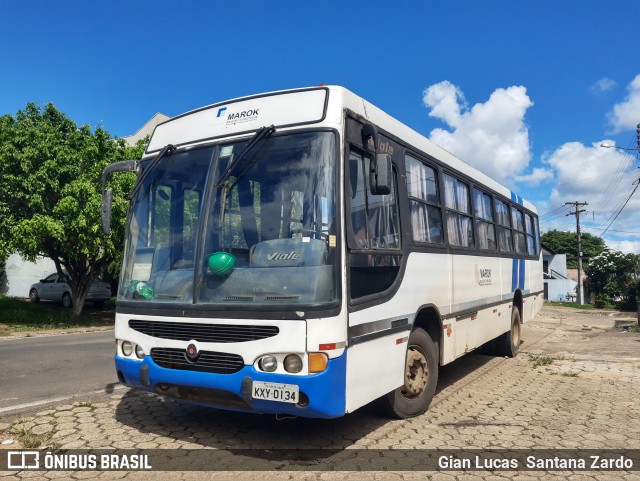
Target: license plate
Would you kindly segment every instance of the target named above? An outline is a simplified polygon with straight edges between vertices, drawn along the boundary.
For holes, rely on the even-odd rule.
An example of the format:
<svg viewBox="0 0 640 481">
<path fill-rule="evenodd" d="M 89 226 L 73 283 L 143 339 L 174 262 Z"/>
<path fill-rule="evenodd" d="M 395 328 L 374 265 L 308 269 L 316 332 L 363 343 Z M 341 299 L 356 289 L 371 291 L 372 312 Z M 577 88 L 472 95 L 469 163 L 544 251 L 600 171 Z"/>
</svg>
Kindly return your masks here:
<svg viewBox="0 0 640 481">
<path fill-rule="evenodd" d="M 257 399 L 281 402 L 294 403 L 298 403 L 299 391 L 299 386 L 295 385 L 268 382 L 254 381 L 252 389 L 252 398 Z"/>
</svg>

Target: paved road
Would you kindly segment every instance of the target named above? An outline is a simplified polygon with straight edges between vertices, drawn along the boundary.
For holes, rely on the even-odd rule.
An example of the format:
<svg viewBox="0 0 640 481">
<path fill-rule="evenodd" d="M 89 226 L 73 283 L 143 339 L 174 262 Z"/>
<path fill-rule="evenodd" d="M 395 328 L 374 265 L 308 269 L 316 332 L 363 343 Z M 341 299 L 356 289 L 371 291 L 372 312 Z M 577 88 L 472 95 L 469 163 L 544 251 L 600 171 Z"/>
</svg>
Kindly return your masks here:
<svg viewBox="0 0 640 481">
<path fill-rule="evenodd" d="M 114 389 L 113 383 L 118 382 L 113 363 L 114 347 L 114 331 L 94 332 L 5 339 L 0 339 L 0 416 L 6 415 L 51 401 L 67 399 L 75 395 Z"/>
<path fill-rule="evenodd" d="M 42 439 L 41 448 L 122 450 L 135 447 L 150 455 L 155 469 L 178 472 L 102 471 L 0 471 L 0 479 L 124 479 L 131 481 L 170 479 L 179 481 L 249 479 L 258 481 L 339 480 L 349 481 L 390 480 L 497 481 L 506 479 L 520 481 L 572 481 L 593 480 L 640 481 L 640 403 L 640 379 L 639 334 L 607 331 L 578 314 L 575 318 L 544 311 L 536 320 L 524 326 L 521 353 L 515 360 L 471 354 L 443 368 L 435 399 L 426 415 L 403 421 L 385 419 L 368 407 L 336 420 L 295 420 L 277 421 L 271 416 L 225 412 L 172 402 L 152 394 L 124 389 L 104 398 L 104 402 L 64 402 L 21 419 L 12 426 L 0 417 L 0 459 L 3 449 L 21 449 L 16 433 L 27 432 Z M 429 449 L 468 450 L 504 449 L 506 454 L 516 449 L 558 450 L 589 449 L 599 453 L 614 449 L 634 450 L 636 462 L 634 470 L 619 471 L 554 469 L 512 471 L 508 469 L 469 471 L 433 471 L 425 467 Z M 12 439 L 12 443 L 2 447 L 2 441 Z"/>
</svg>

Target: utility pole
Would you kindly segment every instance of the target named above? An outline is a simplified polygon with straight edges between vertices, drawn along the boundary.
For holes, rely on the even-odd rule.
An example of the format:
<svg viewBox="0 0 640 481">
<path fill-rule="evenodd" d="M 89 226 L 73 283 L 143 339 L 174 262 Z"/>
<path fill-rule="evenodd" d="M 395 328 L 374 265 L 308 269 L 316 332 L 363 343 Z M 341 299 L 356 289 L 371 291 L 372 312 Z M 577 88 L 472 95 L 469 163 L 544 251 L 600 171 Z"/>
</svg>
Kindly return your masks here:
<svg viewBox="0 0 640 481">
<path fill-rule="evenodd" d="M 578 285 L 577 300 L 580 305 L 584 304 L 583 286 L 582 277 L 582 259 L 581 238 L 580 223 L 579 219 L 582 212 L 586 212 L 586 209 L 578 209 L 589 204 L 585 202 L 581 203 L 577 201 L 575 202 L 565 202 L 565 205 L 573 205 L 576 211 L 566 214 L 567 216 L 572 215 L 576 215 L 577 244 L 578 260 Z"/>
</svg>

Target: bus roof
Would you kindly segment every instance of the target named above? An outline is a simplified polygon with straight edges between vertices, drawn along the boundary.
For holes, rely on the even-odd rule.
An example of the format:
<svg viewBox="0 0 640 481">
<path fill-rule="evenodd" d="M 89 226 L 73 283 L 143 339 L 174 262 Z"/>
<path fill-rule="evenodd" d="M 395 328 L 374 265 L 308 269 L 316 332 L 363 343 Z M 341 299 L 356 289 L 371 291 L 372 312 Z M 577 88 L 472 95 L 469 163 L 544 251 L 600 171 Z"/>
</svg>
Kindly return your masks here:
<svg viewBox="0 0 640 481">
<path fill-rule="evenodd" d="M 180 115 L 158 125 L 155 129 L 147 148 L 147 155 L 156 152 L 169 143 L 178 146 L 250 133 L 264 126 L 273 125 L 280 129 L 315 124 L 323 124 L 339 128 L 344 122 L 343 109 L 347 109 L 366 119 L 425 154 L 458 171 L 536 213 L 535 206 L 479 170 L 473 167 L 361 97 L 343 87 L 332 85 L 277 91 L 237 98 L 203 107 Z"/>
</svg>

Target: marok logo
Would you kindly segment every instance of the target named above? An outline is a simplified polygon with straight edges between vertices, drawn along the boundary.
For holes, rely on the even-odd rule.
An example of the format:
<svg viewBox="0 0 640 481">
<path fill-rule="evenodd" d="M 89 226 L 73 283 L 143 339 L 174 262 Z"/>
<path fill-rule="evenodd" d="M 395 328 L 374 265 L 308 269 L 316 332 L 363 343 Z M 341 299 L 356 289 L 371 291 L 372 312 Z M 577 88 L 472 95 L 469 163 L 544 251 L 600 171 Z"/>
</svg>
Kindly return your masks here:
<svg viewBox="0 0 640 481">
<path fill-rule="evenodd" d="M 301 254 L 302 253 L 293 251 L 294 252 L 286 253 L 278 252 L 271 254 L 268 255 L 267 258 L 268 261 L 287 260 L 298 260 L 301 258 Z"/>
<path fill-rule="evenodd" d="M 219 108 L 217 115 L 218 118 L 222 116 L 223 114 L 227 109 L 226 107 L 221 107 L 223 108 Z"/>
<path fill-rule="evenodd" d="M 257 116 L 259 113 L 259 109 L 250 109 L 252 110 L 248 110 L 240 112 L 234 113 L 230 113 L 228 116 L 228 120 L 233 120 L 251 117 Z"/>
</svg>

